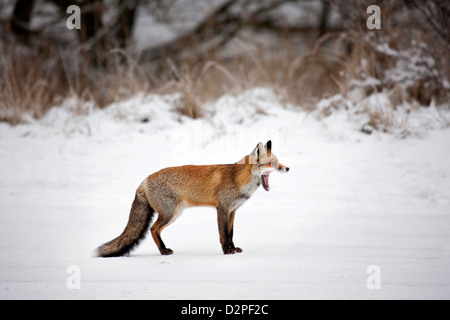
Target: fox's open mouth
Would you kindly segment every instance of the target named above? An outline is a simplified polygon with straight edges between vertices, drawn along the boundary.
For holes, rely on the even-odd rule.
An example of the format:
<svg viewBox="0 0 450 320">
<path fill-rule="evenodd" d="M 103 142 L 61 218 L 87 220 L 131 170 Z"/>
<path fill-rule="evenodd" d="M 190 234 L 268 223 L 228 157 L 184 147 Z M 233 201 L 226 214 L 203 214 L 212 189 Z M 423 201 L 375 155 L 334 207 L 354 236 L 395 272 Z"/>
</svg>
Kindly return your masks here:
<svg viewBox="0 0 450 320">
<path fill-rule="evenodd" d="M 270 187 L 269 186 L 269 176 L 270 172 L 267 172 L 262 175 L 262 180 L 263 188 L 267 191 L 269 191 Z"/>
</svg>

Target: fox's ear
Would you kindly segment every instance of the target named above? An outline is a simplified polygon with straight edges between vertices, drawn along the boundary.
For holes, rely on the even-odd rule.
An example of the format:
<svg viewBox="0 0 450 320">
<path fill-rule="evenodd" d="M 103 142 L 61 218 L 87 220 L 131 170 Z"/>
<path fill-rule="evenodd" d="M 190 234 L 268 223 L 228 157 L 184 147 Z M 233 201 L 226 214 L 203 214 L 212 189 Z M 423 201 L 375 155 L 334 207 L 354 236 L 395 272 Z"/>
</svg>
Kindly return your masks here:
<svg viewBox="0 0 450 320">
<path fill-rule="evenodd" d="M 265 148 L 261 141 L 259 142 L 253 151 L 252 153 L 259 161 L 259 157 L 261 157 L 265 152 Z"/>
<path fill-rule="evenodd" d="M 271 150 L 272 144 L 270 139 L 269 142 L 268 140 L 265 146 L 266 151 L 268 156 L 271 156 Z"/>
<path fill-rule="evenodd" d="M 258 158 L 263 156 L 266 155 L 266 149 L 263 144 L 264 143 L 260 142 L 258 144 L 258 148 L 257 155 L 258 153 Z"/>
</svg>

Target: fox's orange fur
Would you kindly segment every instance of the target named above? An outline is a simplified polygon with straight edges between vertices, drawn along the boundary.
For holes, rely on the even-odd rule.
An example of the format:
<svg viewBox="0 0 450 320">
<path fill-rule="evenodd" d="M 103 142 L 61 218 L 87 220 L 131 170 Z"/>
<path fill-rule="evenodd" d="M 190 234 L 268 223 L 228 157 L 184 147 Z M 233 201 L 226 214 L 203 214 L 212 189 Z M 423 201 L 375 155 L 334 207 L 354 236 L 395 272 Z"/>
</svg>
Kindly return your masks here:
<svg viewBox="0 0 450 320">
<path fill-rule="evenodd" d="M 191 165 L 176 167 L 165 168 L 149 176 L 143 184 L 144 189 L 148 185 L 152 186 L 163 183 L 176 195 L 180 202 L 184 202 L 188 206 L 206 206 L 219 207 L 219 194 L 225 187 L 234 192 L 239 192 L 240 188 L 250 182 L 252 178 L 250 165 L 224 164 L 226 165 Z M 153 199 L 149 191 L 149 201 L 156 204 L 159 199 Z M 153 208 L 158 212 L 158 206 Z"/>
<path fill-rule="evenodd" d="M 144 237 L 154 213 L 158 211 L 158 218 L 151 228 L 152 236 L 162 254 L 173 254 L 172 250 L 166 247 L 160 236 L 162 230 L 176 219 L 185 207 L 200 206 L 211 206 L 217 208 L 220 240 L 224 254 L 229 254 L 243 251 L 233 244 L 233 229 L 235 212 L 253 193 L 261 183 L 268 192 L 268 174 L 272 171 L 286 172 L 290 169 L 279 163 L 271 151 L 271 140 L 264 146 L 261 142 L 251 153 L 235 164 L 208 165 L 190 165 L 165 168 L 147 177 L 137 189 L 127 226 L 120 236 L 98 248 L 97 255 L 103 257 L 120 256 L 126 254 L 134 248 Z"/>
</svg>

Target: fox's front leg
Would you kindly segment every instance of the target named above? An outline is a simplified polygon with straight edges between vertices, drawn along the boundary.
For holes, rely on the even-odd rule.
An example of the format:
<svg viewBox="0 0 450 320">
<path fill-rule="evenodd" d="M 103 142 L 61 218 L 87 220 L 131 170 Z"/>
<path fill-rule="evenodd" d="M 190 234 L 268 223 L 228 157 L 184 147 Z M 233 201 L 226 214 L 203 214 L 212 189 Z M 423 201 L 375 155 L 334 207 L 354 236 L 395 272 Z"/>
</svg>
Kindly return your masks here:
<svg viewBox="0 0 450 320">
<path fill-rule="evenodd" d="M 235 246 L 233 242 L 233 237 L 234 221 L 236 210 L 232 210 L 228 215 L 228 242 L 230 246 L 230 248 L 235 250 L 235 252 L 239 253 L 243 251 L 241 248 Z"/>
<path fill-rule="evenodd" d="M 242 252 L 242 249 L 235 247 L 232 240 L 233 234 L 234 212 L 230 213 L 225 209 L 221 207 L 217 208 L 218 218 L 218 224 L 219 230 L 220 240 L 224 254 L 233 254 L 237 252 Z M 232 219 L 229 218 L 232 216 Z M 231 226 L 230 224 L 231 221 Z"/>
</svg>

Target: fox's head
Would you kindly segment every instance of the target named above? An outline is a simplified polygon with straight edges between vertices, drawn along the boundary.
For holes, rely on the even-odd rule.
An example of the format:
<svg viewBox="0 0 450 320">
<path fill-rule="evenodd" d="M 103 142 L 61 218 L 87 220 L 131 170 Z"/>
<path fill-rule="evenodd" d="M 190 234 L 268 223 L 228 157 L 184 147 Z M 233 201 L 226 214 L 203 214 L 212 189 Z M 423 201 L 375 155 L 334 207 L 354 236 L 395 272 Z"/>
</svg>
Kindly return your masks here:
<svg viewBox="0 0 450 320">
<path fill-rule="evenodd" d="M 258 144 L 252 152 L 238 163 L 248 164 L 252 165 L 251 170 L 253 174 L 261 177 L 261 182 L 265 190 L 269 192 L 269 174 L 276 171 L 278 172 L 285 173 L 289 171 L 289 168 L 279 162 L 276 156 L 271 151 L 272 144 L 270 139 L 264 146 L 262 142 L 259 142 Z"/>
</svg>

